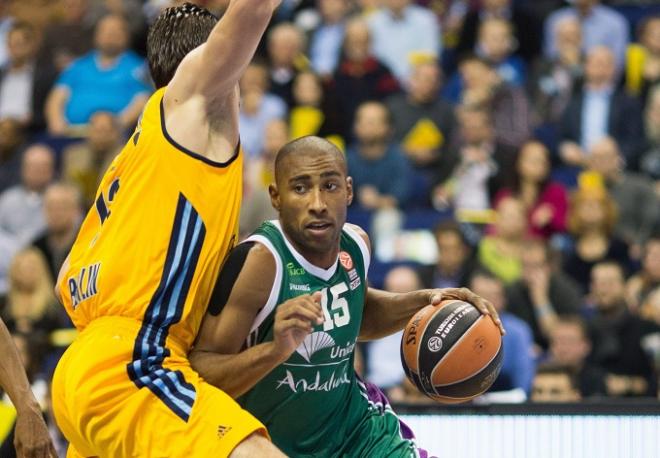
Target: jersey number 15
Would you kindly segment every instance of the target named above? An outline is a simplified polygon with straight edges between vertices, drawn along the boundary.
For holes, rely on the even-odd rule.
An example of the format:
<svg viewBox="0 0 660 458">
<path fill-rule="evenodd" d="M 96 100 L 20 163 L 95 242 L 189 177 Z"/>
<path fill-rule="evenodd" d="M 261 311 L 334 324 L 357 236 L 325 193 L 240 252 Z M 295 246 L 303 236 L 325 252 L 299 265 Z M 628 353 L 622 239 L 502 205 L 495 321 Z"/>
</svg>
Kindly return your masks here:
<svg viewBox="0 0 660 458">
<path fill-rule="evenodd" d="M 323 326 L 324 331 L 329 331 L 336 327 L 341 327 L 347 325 L 350 321 L 350 316 L 349 305 L 347 299 L 340 296 L 348 290 L 348 286 L 343 282 L 330 287 L 331 302 L 329 307 L 328 304 L 328 296 L 327 292 L 328 288 L 321 290 L 322 295 L 321 304 L 325 320 Z"/>
</svg>

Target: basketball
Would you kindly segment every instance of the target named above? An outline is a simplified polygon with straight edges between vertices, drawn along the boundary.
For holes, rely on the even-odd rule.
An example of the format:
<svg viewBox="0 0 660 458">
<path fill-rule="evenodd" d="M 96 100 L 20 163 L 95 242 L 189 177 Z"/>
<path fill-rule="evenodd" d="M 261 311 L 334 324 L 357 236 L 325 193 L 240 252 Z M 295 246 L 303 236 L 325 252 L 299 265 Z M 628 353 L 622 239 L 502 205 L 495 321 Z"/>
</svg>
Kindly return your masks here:
<svg viewBox="0 0 660 458">
<path fill-rule="evenodd" d="M 404 370 L 410 380 L 420 391 L 433 399 L 443 403 L 453 404 L 467 401 L 485 392 L 492 384 L 499 374 L 502 363 L 502 338 L 498 328 L 490 317 L 482 314 L 470 303 L 458 300 L 446 300 L 437 305 L 428 305 L 416 313 L 410 320 L 404 330 L 401 345 L 401 357 Z"/>
</svg>

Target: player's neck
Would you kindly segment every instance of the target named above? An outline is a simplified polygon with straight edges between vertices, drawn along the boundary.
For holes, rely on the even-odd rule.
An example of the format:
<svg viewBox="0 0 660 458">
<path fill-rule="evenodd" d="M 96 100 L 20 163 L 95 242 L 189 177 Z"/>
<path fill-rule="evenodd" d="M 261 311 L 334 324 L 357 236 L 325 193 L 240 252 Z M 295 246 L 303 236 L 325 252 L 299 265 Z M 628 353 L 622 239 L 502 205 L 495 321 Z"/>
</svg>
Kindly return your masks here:
<svg viewBox="0 0 660 458">
<path fill-rule="evenodd" d="M 307 248 L 298 243 L 290 237 L 283 231 L 284 235 L 290 244 L 300 256 L 302 256 L 307 262 L 316 267 L 326 270 L 331 268 L 336 263 L 339 253 L 339 242 L 336 243 L 332 249 L 321 252 Z"/>
</svg>

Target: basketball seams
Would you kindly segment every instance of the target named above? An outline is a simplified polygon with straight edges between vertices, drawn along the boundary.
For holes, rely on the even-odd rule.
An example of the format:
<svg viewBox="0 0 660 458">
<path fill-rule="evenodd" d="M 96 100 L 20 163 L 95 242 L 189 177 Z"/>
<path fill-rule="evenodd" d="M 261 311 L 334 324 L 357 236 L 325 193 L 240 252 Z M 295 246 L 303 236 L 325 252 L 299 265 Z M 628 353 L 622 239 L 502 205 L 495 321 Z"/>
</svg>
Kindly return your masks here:
<svg viewBox="0 0 660 458">
<path fill-rule="evenodd" d="M 408 323 L 404 331 L 401 350 L 404 371 L 408 377 L 419 390 L 431 398 L 444 403 L 455 403 L 464 402 L 479 396 L 491 386 L 501 369 L 503 349 L 503 343 L 499 334 L 489 321 L 489 317 L 483 315 L 471 303 L 459 300 L 448 300 L 436 306 L 428 305 L 418 311 Z M 452 380 L 452 376 L 448 373 L 461 379 Z"/>
<path fill-rule="evenodd" d="M 429 385 L 435 393 L 435 386 L 432 380 L 432 373 L 439 362 L 444 359 L 449 351 L 470 327 L 479 320 L 480 315 L 477 309 L 472 304 L 458 300 L 451 300 L 437 310 L 437 311 L 427 323 L 421 338 L 417 351 L 418 371 L 420 379 L 423 379 L 423 375 L 428 375 Z M 428 340 L 437 332 L 433 329 L 441 326 L 444 321 L 451 317 L 452 314 L 456 313 L 456 309 L 463 306 L 465 303 L 474 309 L 467 313 L 476 313 L 477 315 L 472 323 L 467 321 L 471 317 L 466 314 L 455 323 L 455 326 L 442 341 L 443 346 L 434 362 L 429 367 L 428 358 L 420 361 L 420 352 L 423 345 L 427 345 Z M 452 336 L 457 333 L 461 334 L 458 339 L 452 341 Z M 438 318 L 438 313 L 443 313 L 445 316 Z M 466 326 L 464 330 L 460 331 L 460 325 Z M 437 317 L 437 323 L 432 324 Z M 458 305 L 455 307 L 450 307 L 454 304 Z"/>
<path fill-rule="evenodd" d="M 442 312 L 444 307 L 438 307 L 425 322 L 423 327 L 421 322 L 419 327 L 425 331 L 420 334 L 420 340 L 417 346 L 415 358 L 415 363 L 417 367 L 417 378 L 423 389 L 422 374 L 420 360 L 420 350 L 422 347 L 425 340 L 424 338 L 429 325 L 435 318 L 439 314 Z M 434 390 L 432 382 L 429 377 L 429 379 Z"/>
<path fill-rule="evenodd" d="M 488 316 L 483 315 L 477 319 L 461 336 L 451 347 L 436 365 L 431 373 L 431 379 L 433 379 L 433 375 L 444 358 L 448 357 L 458 346 L 461 341 L 468 337 L 471 330 L 481 324 L 481 319 L 488 319 Z M 434 384 L 434 387 L 444 387 L 460 383 L 473 377 L 481 372 L 483 368 L 488 367 L 497 356 L 502 345 L 502 341 L 500 338 L 497 349 L 494 354 L 483 366 L 480 370 L 461 379 L 453 381 L 452 383 Z"/>
<path fill-rule="evenodd" d="M 485 392 L 489 388 L 499 372 L 500 372 L 503 357 L 503 349 L 501 346 L 494 358 L 477 373 L 472 376 L 473 381 L 470 379 L 444 386 L 438 387 L 444 392 L 439 396 L 452 397 L 452 391 L 465 389 L 465 384 L 474 383 L 482 383 L 483 379 L 479 376 L 486 375 L 491 375 L 495 374 L 493 378 L 486 388 L 469 397 L 471 399 Z M 497 365 L 493 367 L 494 362 L 495 363 L 499 364 L 500 368 L 496 369 Z"/>
</svg>

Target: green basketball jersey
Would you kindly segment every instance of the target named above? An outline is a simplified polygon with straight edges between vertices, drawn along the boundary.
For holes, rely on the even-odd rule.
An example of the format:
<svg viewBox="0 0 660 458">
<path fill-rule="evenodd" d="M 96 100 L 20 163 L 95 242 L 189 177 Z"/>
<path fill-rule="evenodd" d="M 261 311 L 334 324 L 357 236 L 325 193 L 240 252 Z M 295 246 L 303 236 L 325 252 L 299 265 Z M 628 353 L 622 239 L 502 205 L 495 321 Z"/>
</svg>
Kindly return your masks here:
<svg viewBox="0 0 660 458">
<path fill-rule="evenodd" d="M 401 438 L 397 417 L 370 401 L 363 383 L 359 381 L 353 369 L 354 351 L 361 325 L 367 285 L 366 273 L 368 269 L 369 254 L 365 241 L 347 225 L 342 232 L 338 260 L 328 271 L 312 265 L 300 255 L 285 237 L 278 221 L 263 223 L 248 240 L 263 244 L 275 256 L 276 276 L 268 301 L 258 314 L 248 337 L 247 347 L 273 340 L 273 326 L 277 305 L 297 296 L 321 291 L 324 322 L 316 326 L 287 361 L 273 370 L 248 392 L 237 400 L 240 404 L 265 424 L 275 444 L 290 456 L 415 456 L 412 441 Z"/>
</svg>

